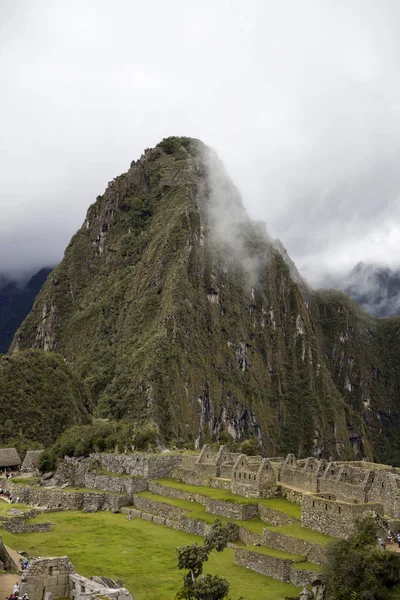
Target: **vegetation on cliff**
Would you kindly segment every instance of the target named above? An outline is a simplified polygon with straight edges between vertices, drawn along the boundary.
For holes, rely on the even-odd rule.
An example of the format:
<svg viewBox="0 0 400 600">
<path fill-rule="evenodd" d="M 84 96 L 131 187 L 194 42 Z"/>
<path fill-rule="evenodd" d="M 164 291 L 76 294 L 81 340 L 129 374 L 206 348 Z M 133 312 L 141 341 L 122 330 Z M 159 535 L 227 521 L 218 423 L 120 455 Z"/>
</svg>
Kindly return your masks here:
<svg viewBox="0 0 400 600">
<path fill-rule="evenodd" d="M 0 404 L 2 411 L 2 418 L 0 422 L 0 445 L 15 445 L 21 449 L 31 446 L 34 441 L 48 446 L 68 427 L 76 423 L 87 423 L 92 406 L 89 393 L 81 379 L 74 373 L 61 356 L 44 352 L 40 350 L 29 350 L 9 355 L 0 355 Z"/>
<path fill-rule="evenodd" d="M 394 392 L 380 399 L 381 386 L 372 389 L 367 407 L 362 378 L 356 393 L 349 395 L 348 379 L 352 377 L 352 363 L 338 359 L 337 345 L 346 333 L 346 323 L 322 294 L 314 295 L 301 280 L 287 256 L 258 223 L 251 222 L 245 212 L 238 193 L 214 155 L 197 139 L 167 138 L 132 164 L 128 172 L 113 180 L 88 211 L 85 222 L 66 249 L 64 260 L 50 275 L 31 312 L 14 338 L 13 350 L 35 347 L 59 352 L 88 385 L 99 416 L 137 423 L 156 422 L 164 440 L 178 439 L 196 444 L 230 435 L 238 442 L 254 437 L 268 455 L 285 453 L 350 458 L 373 457 L 372 444 L 376 443 L 383 461 L 391 448 L 391 428 L 382 424 L 383 440 L 379 441 L 375 429 L 383 403 L 392 411 L 396 378 L 390 381 Z M 365 359 L 362 374 L 373 372 L 381 358 L 379 345 L 383 330 L 374 339 L 374 349 L 367 337 L 360 335 L 368 320 L 353 304 L 347 312 L 356 325 L 347 333 Z M 380 371 L 385 379 L 395 369 L 395 332 L 386 347 L 390 357 Z"/>
</svg>

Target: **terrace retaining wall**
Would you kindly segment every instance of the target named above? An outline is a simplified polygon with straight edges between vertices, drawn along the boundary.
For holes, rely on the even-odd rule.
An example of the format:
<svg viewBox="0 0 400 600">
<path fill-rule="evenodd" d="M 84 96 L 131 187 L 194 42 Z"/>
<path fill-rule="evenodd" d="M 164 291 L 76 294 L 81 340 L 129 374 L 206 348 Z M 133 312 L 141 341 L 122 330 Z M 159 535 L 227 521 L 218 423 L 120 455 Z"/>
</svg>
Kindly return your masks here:
<svg viewBox="0 0 400 600">
<path fill-rule="evenodd" d="M 275 526 L 280 526 L 294 523 L 299 520 L 290 517 L 282 512 L 269 508 L 263 505 L 259 504 L 258 509 L 260 519 L 269 524 Z"/>
<path fill-rule="evenodd" d="M 14 534 L 27 533 L 40 532 L 51 531 L 51 522 L 39 523 L 28 523 L 24 517 L 13 517 L 3 522 L 3 528 L 10 533 Z"/>
<path fill-rule="evenodd" d="M 240 504 L 227 501 L 215 500 L 207 497 L 206 502 L 206 512 L 212 514 L 219 515 L 229 519 L 240 520 L 244 520 L 258 517 L 258 504 Z"/>
<path fill-rule="evenodd" d="M 174 520 L 178 520 L 183 517 L 187 516 L 187 511 L 180 507 L 143 497 L 137 495 L 133 495 L 133 500 L 135 508 L 143 512 L 150 513 L 162 517 L 168 518 Z"/>
<path fill-rule="evenodd" d="M 309 561 L 319 564 L 323 564 L 326 554 L 325 547 L 319 544 L 303 540 L 267 529 L 263 529 L 262 540 L 263 545 L 286 551 L 287 552 L 304 556 Z"/>
<path fill-rule="evenodd" d="M 245 550 L 236 547 L 234 554 L 234 564 L 250 569 L 263 575 L 277 579 L 283 582 L 290 582 L 296 586 L 303 586 L 313 582 L 319 577 L 319 573 L 315 571 L 306 569 L 295 569 L 292 561 L 288 559 L 281 559 L 258 552 Z"/>
<path fill-rule="evenodd" d="M 103 510 L 119 511 L 121 507 L 131 503 L 131 497 L 126 495 L 118 495 L 107 492 L 74 492 L 68 491 L 58 488 L 36 488 L 7 481 L 2 487 L 8 489 L 14 499 L 19 499 L 19 502 L 33 506 L 38 506 L 50 508 L 60 508 L 70 510 L 83 510 L 87 512 L 93 512 Z"/>
</svg>

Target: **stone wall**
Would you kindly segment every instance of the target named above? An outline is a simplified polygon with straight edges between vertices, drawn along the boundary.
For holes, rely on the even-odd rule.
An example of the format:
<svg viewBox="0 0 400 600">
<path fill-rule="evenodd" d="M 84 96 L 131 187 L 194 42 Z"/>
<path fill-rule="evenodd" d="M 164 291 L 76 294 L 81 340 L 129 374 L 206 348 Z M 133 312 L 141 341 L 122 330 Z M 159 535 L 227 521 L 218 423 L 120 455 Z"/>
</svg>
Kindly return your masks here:
<svg viewBox="0 0 400 600">
<path fill-rule="evenodd" d="M 130 477 L 118 476 L 100 475 L 93 472 L 85 472 L 83 487 L 96 490 L 110 491 L 116 493 L 123 493 L 129 495 L 142 491 L 146 491 L 148 488 L 148 480 L 142 477 Z"/>
<path fill-rule="evenodd" d="M 165 516 L 165 513 L 161 514 L 152 514 L 148 512 L 133 508 L 128 508 L 126 507 L 121 511 L 127 514 L 128 518 L 139 518 L 172 528 L 172 529 L 184 531 L 196 535 L 205 536 L 211 525 L 206 524 L 204 521 L 198 520 L 186 515 L 178 515 L 177 513 L 173 514 L 175 518 L 169 518 Z M 147 510 L 152 510 L 151 505 L 144 505 Z"/>
<path fill-rule="evenodd" d="M 296 586 L 303 586 L 316 580 L 319 575 L 316 571 L 310 570 L 295 569 L 291 560 L 276 558 L 263 553 L 236 548 L 234 552 L 234 564 L 250 569 L 261 574 L 278 580 L 284 582 L 290 582 Z"/>
<path fill-rule="evenodd" d="M 232 502 L 223 501 L 206 498 L 206 512 L 212 514 L 218 515 L 235 520 L 244 520 L 258 517 L 258 504 L 240 504 Z"/>
<path fill-rule="evenodd" d="M 311 457 L 303 460 L 297 460 L 294 455 L 289 454 L 279 471 L 279 481 L 283 484 L 294 487 L 311 491 L 318 492 L 319 490 L 319 483 L 320 477 L 326 464 L 326 461 L 319 461 Z"/>
<path fill-rule="evenodd" d="M 267 529 L 263 529 L 262 541 L 263 545 L 282 550 L 290 553 L 299 554 L 312 562 L 319 564 L 323 564 L 325 557 L 325 547 L 318 544 L 282 534 L 278 532 Z"/>
<path fill-rule="evenodd" d="M 243 527 L 239 526 L 239 540 L 244 544 L 249 546 L 252 545 L 262 545 L 263 541 L 262 535 L 255 532 L 249 530 Z"/>
<path fill-rule="evenodd" d="M 185 509 L 162 502 L 161 502 L 140 496 L 134 494 L 133 499 L 135 508 L 143 512 L 150 513 L 159 516 L 168 518 L 174 520 L 178 520 L 183 517 L 187 515 L 187 511 Z"/>
<path fill-rule="evenodd" d="M 30 600 L 43 600 L 49 592 L 55 600 L 69 598 L 76 600 L 88 600 L 94 596 L 106 598 L 113 600 L 133 600 L 127 589 L 118 587 L 113 581 L 106 578 L 96 577 L 89 579 L 76 574 L 73 566 L 67 557 L 55 558 L 36 558 L 29 563 L 27 570 L 23 572 L 20 585 L 20 595 L 27 594 Z"/>
<path fill-rule="evenodd" d="M 304 493 L 300 491 L 291 489 L 289 488 L 281 487 L 280 490 L 280 496 L 285 499 L 301 506 L 304 495 Z"/>
<path fill-rule="evenodd" d="M 195 501 L 201 504 L 206 504 L 207 496 L 200 494 L 194 493 L 179 489 L 161 485 L 154 482 L 148 482 L 148 490 L 156 494 L 163 496 L 181 500 Z"/>
<path fill-rule="evenodd" d="M 14 534 L 27 533 L 40 532 L 51 531 L 51 522 L 39 523 L 28 523 L 26 519 L 22 517 L 13 517 L 3 522 L 3 528 L 10 533 Z"/>
<path fill-rule="evenodd" d="M 41 558 L 32 560 L 29 564 L 27 570 L 22 573 L 20 588 L 20 596 L 27 594 L 30 600 L 43 600 L 47 592 L 50 592 L 55 600 L 69 597 L 69 575 L 74 573 L 74 567 L 66 556 L 59 558 Z"/>
<path fill-rule="evenodd" d="M 258 505 L 259 515 L 260 519 L 269 524 L 275 526 L 279 526 L 291 524 L 297 521 L 296 519 L 292 518 L 281 512 L 271 509 L 260 504 Z"/>
<path fill-rule="evenodd" d="M 74 573 L 69 575 L 69 596 L 74 600 L 89 600 L 95 597 L 109 598 L 111 600 L 133 600 L 131 596 L 126 588 L 106 586 L 91 578 L 90 579 Z M 96 578 L 96 579 L 109 581 L 112 585 L 116 584 L 107 578 Z"/>
<path fill-rule="evenodd" d="M 271 577 L 280 581 L 285 582 L 289 581 L 290 577 L 291 560 L 280 559 L 260 553 L 236 548 L 234 552 L 234 564 L 250 569 L 266 576 Z"/>
<path fill-rule="evenodd" d="M 354 504 L 313 496 L 304 496 L 302 508 L 302 524 L 316 531 L 340 538 L 346 538 L 354 531 L 357 519 L 361 518 L 369 514 L 376 514 L 383 515 L 383 506 L 377 503 Z"/>
<path fill-rule="evenodd" d="M 4 545 L 1 536 L 0 539 L 0 570 L 4 570 L 9 571 L 14 569 L 15 567 L 14 563 L 7 551 L 5 546 Z"/>
<path fill-rule="evenodd" d="M 14 499 L 19 499 L 20 502 L 34 506 L 72 510 L 85 510 L 88 512 L 92 512 L 100 510 L 107 510 L 118 511 L 123 506 L 131 503 L 131 497 L 126 495 L 119 495 L 107 492 L 76 492 L 68 491 L 58 488 L 39 488 L 13 483 L 8 480 L 3 487 L 10 491 Z"/>
<path fill-rule="evenodd" d="M 374 477 L 367 494 L 367 498 L 369 502 L 376 502 L 383 505 L 384 513 L 396 519 L 400 519 L 400 477 L 396 474 L 384 470 L 374 472 Z"/>
<path fill-rule="evenodd" d="M 72 486 L 85 487 L 85 479 L 88 474 L 96 474 L 97 469 L 102 469 L 108 472 L 110 479 L 106 484 L 110 486 L 114 480 L 116 485 L 121 487 L 122 483 L 112 476 L 114 475 L 129 475 L 133 477 L 141 477 L 149 479 L 154 478 L 163 478 L 171 476 L 172 472 L 182 465 L 182 455 L 164 455 L 139 453 L 129 454 L 95 453 L 88 458 L 73 458 L 67 457 L 60 463 L 54 476 L 53 483 L 58 485 L 66 483 Z M 118 491 L 120 490 L 110 488 L 110 491 Z"/>
</svg>

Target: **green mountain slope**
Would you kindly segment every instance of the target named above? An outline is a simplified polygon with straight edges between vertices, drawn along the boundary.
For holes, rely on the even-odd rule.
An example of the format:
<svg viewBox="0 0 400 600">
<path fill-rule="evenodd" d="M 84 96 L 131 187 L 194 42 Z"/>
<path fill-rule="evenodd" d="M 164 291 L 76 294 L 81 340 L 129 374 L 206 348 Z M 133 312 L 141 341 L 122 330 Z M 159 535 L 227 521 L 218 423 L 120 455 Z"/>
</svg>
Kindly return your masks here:
<svg viewBox="0 0 400 600">
<path fill-rule="evenodd" d="M 311 293 L 280 246 L 271 240 L 261 225 L 248 219 L 238 193 L 214 155 L 200 142 L 187 138 L 169 138 L 134 162 L 126 173 L 113 180 L 88 211 L 85 223 L 72 239 L 59 266 L 53 271 L 38 297 L 32 311 L 15 336 L 12 349 L 39 348 L 60 353 L 87 384 L 102 416 L 157 421 L 166 439 L 179 438 L 201 442 L 227 432 L 239 440 L 255 435 L 270 455 L 291 451 L 302 455 L 371 458 L 374 433 L 368 413 L 376 410 L 373 398 L 370 409 L 349 395 L 337 370 L 332 345 L 344 324 L 333 321 L 331 334 L 326 322 L 323 296 Z M 366 343 L 359 348 L 373 363 L 376 350 Z M 353 307 L 355 322 L 367 318 Z"/>
<path fill-rule="evenodd" d="M 21 442 L 34 441 L 49 445 L 67 428 L 75 424 L 89 423 L 89 412 L 92 407 L 88 392 L 85 385 L 58 354 L 51 354 L 38 350 L 28 350 L 8 355 L 0 355 L 0 404 L 1 408 L 0 435 L 0 445 L 9 443 L 11 439 Z"/>
</svg>

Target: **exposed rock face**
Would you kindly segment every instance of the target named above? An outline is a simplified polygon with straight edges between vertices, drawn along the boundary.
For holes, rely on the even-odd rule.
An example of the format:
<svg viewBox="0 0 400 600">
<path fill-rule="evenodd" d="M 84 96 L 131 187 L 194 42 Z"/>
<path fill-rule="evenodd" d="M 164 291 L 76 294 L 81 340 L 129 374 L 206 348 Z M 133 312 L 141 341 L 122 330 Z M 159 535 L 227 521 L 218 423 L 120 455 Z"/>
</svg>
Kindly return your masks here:
<svg viewBox="0 0 400 600">
<path fill-rule="evenodd" d="M 336 351 L 336 339 L 348 335 L 358 343 L 359 331 L 357 308 L 349 305 L 349 313 L 357 324 L 350 332 L 334 318 L 332 335 L 326 333 L 324 314 L 334 311 L 331 300 L 312 294 L 279 244 L 270 239 L 263 226 L 248 219 L 238 193 L 212 152 L 198 141 L 184 138 L 166 140 L 160 146 L 148 151 L 124 174 L 112 181 L 103 195 L 89 208 L 85 222 L 69 244 L 64 259 L 47 280 L 32 311 L 13 339 L 13 350 L 33 347 L 59 352 L 87 382 L 103 416 L 156 420 L 166 438 L 178 438 L 200 442 L 228 432 L 238 441 L 254 435 L 270 456 L 292 450 L 295 454 L 346 458 L 372 456 L 371 440 L 375 441 L 377 418 L 383 400 L 372 391 L 365 406 L 364 379 L 355 380 L 356 366 Z M 376 348 L 366 339 L 359 353 L 370 366 L 364 377 L 372 378 Z M 387 424 L 382 424 L 381 438 L 387 436 Z"/>
<path fill-rule="evenodd" d="M 51 270 L 50 268 L 44 268 L 32 276 L 26 284 L 20 284 L 12 279 L 0 274 L 0 353 L 5 353 L 8 349 L 16 330 L 29 312 L 37 295 Z"/>
</svg>

